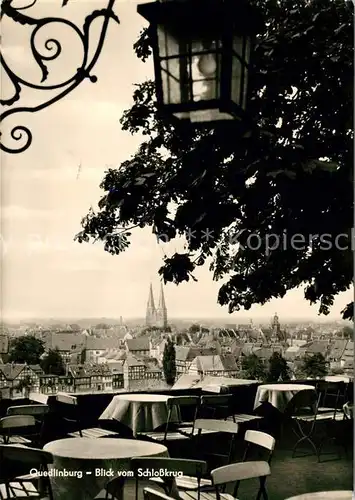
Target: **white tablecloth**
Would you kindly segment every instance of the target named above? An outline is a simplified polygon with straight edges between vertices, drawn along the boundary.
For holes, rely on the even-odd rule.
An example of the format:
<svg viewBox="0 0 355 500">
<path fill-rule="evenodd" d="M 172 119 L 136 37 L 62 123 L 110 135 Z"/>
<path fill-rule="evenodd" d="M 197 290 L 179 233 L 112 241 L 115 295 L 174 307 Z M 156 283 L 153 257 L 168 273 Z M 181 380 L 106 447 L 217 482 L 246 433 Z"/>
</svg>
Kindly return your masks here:
<svg viewBox="0 0 355 500">
<path fill-rule="evenodd" d="M 53 454 L 54 460 L 51 472 L 54 476 L 50 478 L 53 491 L 54 500 L 92 500 L 105 486 L 112 477 L 116 476 L 119 470 L 124 477 L 124 470 L 129 475 L 131 458 L 142 456 L 168 456 L 167 448 L 160 444 L 136 440 L 108 438 L 70 438 L 49 442 L 43 449 Z M 106 474 L 109 470 L 113 471 L 114 476 Z M 58 475 L 65 473 L 66 477 Z"/>
<path fill-rule="evenodd" d="M 167 422 L 168 414 L 167 401 L 171 396 L 152 394 L 123 394 L 115 396 L 100 417 L 100 419 L 115 419 L 132 429 L 134 436 L 139 432 L 145 432 L 152 431 L 156 429 Z M 179 422 L 179 409 L 174 407 L 172 413 L 171 422 Z"/>
<path fill-rule="evenodd" d="M 255 409 L 265 402 L 269 403 L 281 412 L 285 411 L 287 405 L 294 395 L 303 390 L 311 390 L 315 391 L 315 388 L 313 386 L 302 384 L 286 384 L 270 384 L 260 385 L 257 390 L 257 393 L 255 398 L 254 409 Z"/>
</svg>

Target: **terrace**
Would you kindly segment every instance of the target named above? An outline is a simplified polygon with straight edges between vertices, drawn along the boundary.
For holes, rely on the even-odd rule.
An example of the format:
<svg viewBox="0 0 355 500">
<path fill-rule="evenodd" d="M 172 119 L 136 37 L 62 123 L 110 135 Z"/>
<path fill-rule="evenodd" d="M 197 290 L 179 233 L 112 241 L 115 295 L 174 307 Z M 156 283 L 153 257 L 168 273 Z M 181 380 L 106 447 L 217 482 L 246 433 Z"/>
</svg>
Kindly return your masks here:
<svg viewBox="0 0 355 500">
<path fill-rule="evenodd" d="M 297 456 L 293 459 L 292 452 L 295 438 L 289 422 L 282 424 L 280 412 L 268 404 L 262 405 L 254 412 L 254 404 L 259 384 L 232 386 L 227 392 L 233 394 L 232 405 L 227 409 L 230 414 L 248 414 L 257 413 L 264 417 L 259 422 L 259 429 L 275 437 L 276 443 L 271 465 L 271 475 L 267 480 L 267 491 L 270 500 L 284 500 L 292 496 L 312 491 L 343 490 L 351 490 L 353 486 L 353 430 L 351 421 L 338 419 L 332 427 L 332 436 L 337 438 L 327 440 L 318 461 L 316 455 Z M 114 394 L 77 394 L 77 398 L 80 411 L 82 428 L 97 427 L 99 417 L 112 400 Z M 49 396 L 47 402 L 51 409 L 50 420 L 42 436 L 41 446 L 54 440 L 68 437 L 68 429 L 64 419 L 68 417 L 66 405 L 57 402 L 55 396 Z M 168 448 L 170 457 L 197 458 L 190 439 L 169 442 Z M 214 453 L 225 453 L 227 445 L 222 436 L 208 435 L 202 436 L 203 448 Z M 254 500 L 257 492 L 257 480 L 242 482 L 237 498 L 245 500 Z M 235 454 L 233 456 L 233 462 L 242 461 L 245 446 L 243 424 L 236 438 Z M 171 396 L 200 395 L 204 393 L 200 388 L 158 392 Z M 9 406 L 33 403 L 29 400 L 16 401 L 2 400 L 0 405 L 1 417 L 5 416 Z M 127 479 L 125 486 L 125 500 L 135 500 L 134 479 Z M 329 421 L 317 423 L 317 435 L 324 437 L 329 430 Z M 181 407 L 182 420 L 190 422 L 193 418 L 192 408 Z M 142 489 L 153 484 L 148 481 L 139 481 L 139 498 L 142 498 Z M 346 398 L 352 401 L 353 384 L 348 384 Z M 316 385 L 315 381 L 293 381 L 294 384 Z M 255 429 L 255 423 L 250 422 L 247 427 Z M 308 446 L 304 451 L 312 452 Z M 248 460 L 258 458 L 252 455 Z M 122 437 L 122 426 L 119 430 Z M 208 466 L 213 467 L 212 461 Z"/>
</svg>

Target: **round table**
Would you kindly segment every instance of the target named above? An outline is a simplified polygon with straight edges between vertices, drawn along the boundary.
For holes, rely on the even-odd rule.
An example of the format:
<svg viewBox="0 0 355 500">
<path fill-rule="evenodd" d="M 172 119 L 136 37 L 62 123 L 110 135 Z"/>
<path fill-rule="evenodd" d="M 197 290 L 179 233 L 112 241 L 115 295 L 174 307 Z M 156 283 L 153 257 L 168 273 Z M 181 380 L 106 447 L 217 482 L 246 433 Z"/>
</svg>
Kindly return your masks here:
<svg viewBox="0 0 355 500">
<path fill-rule="evenodd" d="M 309 493 L 303 494 L 286 499 L 288 500 L 353 500 L 353 491 L 324 491 L 326 492 L 321 492 Z"/>
<path fill-rule="evenodd" d="M 50 478 L 54 500 L 92 500 L 105 486 L 111 478 L 119 475 L 123 478 L 133 476 L 130 467 L 130 461 L 132 457 L 146 456 L 169 456 L 166 447 L 160 444 L 136 440 L 113 438 L 69 438 L 51 442 L 45 445 L 43 449 L 53 454 L 53 463 L 50 474 L 54 474 Z"/>
<path fill-rule="evenodd" d="M 285 383 L 283 384 L 265 384 L 258 387 L 255 399 L 254 408 L 255 409 L 263 403 L 268 403 L 283 413 L 286 409 L 287 405 L 294 395 L 303 390 L 310 390 L 315 391 L 314 387 L 310 385 L 300 384 L 289 384 Z"/>
<path fill-rule="evenodd" d="M 144 432 L 153 431 L 167 422 L 168 418 L 168 411 L 167 402 L 172 396 L 154 394 L 121 394 L 113 397 L 111 402 L 99 418 L 102 419 L 115 419 L 132 429 L 134 436 L 139 432 Z M 178 422 L 180 421 L 178 408 L 173 407 L 170 422 Z"/>
</svg>

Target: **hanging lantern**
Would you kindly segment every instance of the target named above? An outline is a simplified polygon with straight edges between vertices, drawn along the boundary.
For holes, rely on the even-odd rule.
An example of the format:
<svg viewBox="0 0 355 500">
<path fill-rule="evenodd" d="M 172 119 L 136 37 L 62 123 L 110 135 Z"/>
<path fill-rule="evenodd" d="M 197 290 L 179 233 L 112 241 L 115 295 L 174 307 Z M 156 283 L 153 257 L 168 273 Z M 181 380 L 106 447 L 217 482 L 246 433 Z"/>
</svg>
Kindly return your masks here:
<svg viewBox="0 0 355 500">
<path fill-rule="evenodd" d="M 246 113 L 248 78 L 253 39 L 262 25 L 259 15 L 243 0 L 167 0 L 138 5 L 138 12 L 149 21 L 153 39 L 153 48 L 157 97 L 159 109 L 170 116 L 195 123 L 217 122 L 227 120 L 243 119 Z"/>
</svg>

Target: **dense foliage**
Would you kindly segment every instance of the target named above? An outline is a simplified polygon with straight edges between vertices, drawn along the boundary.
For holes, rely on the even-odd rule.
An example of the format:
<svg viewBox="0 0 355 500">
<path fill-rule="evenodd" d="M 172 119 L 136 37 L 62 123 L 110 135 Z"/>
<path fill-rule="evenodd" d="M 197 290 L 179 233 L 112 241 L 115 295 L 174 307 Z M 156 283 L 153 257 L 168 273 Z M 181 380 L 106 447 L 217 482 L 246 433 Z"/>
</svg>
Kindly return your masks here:
<svg viewBox="0 0 355 500">
<path fill-rule="evenodd" d="M 254 69 L 251 73 L 248 112 L 254 123 L 250 134 L 243 137 L 234 122 L 211 129 L 197 131 L 186 126 L 174 126 L 157 113 L 153 82 L 137 85 L 132 108 L 124 113 L 121 121 L 124 131 L 143 134 L 144 139 L 135 155 L 122 163 L 118 169 L 109 169 L 101 185 L 105 193 L 95 213 L 92 209 L 82 222 L 82 230 L 77 236 L 78 241 L 103 240 L 107 252 L 118 254 L 128 248 L 131 228 L 148 226 L 161 244 L 180 236 L 186 238 L 186 251 L 167 256 L 159 272 L 165 282 L 179 283 L 192 278 L 197 267 L 209 264 L 215 280 L 223 280 L 218 297 L 219 304 L 228 306 L 230 312 L 264 303 L 274 297 L 283 297 L 289 290 L 303 285 L 306 299 L 311 303 L 319 303 L 319 313 L 328 314 L 337 294 L 348 289 L 352 284 L 353 264 L 351 249 L 353 206 L 353 3 L 341 0 L 252 0 L 265 17 L 265 30 L 258 37 L 254 55 Z M 145 30 L 135 46 L 137 56 L 144 60 L 150 56 L 149 30 Z M 344 310 L 344 317 L 353 318 L 353 309 L 350 303 Z"/>
<path fill-rule="evenodd" d="M 29 365 L 33 365 L 40 364 L 41 357 L 44 352 L 44 343 L 40 340 L 33 336 L 27 335 L 29 336 L 22 336 L 14 339 L 10 342 L 9 351 L 9 357 L 8 361 L 16 363 L 26 363 Z"/>
<path fill-rule="evenodd" d="M 265 362 L 255 354 L 250 354 L 242 357 L 242 368 L 244 375 L 243 375 L 246 379 L 264 381 L 266 378 L 267 371 Z"/>
<path fill-rule="evenodd" d="M 54 375 L 61 376 L 65 374 L 65 368 L 63 360 L 58 349 L 50 349 L 45 357 L 41 361 L 40 365 L 43 370 L 45 374 L 50 374 Z"/>
<path fill-rule="evenodd" d="M 168 339 L 166 344 L 164 348 L 163 359 L 163 370 L 165 379 L 168 385 L 173 385 L 176 377 L 176 356 L 174 343 L 169 339 Z"/>
<path fill-rule="evenodd" d="M 269 359 L 268 364 L 268 370 L 266 376 L 266 382 L 277 382 L 281 380 L 284 381 L 290 380 L 291 376 L 291 371 L 289 367 L 285 358 L 278 352 L 274 352 Z"/>
<path fill-rule="evenodd" d="M 314 354 L 305 356 L 302 361 L 300 368 L 301 373 L 305 376 L 311 378 L 322 378 L 328 374 L 328 364 L 324 356 L 320 353 L 316 353 Z"/>
</svg>

